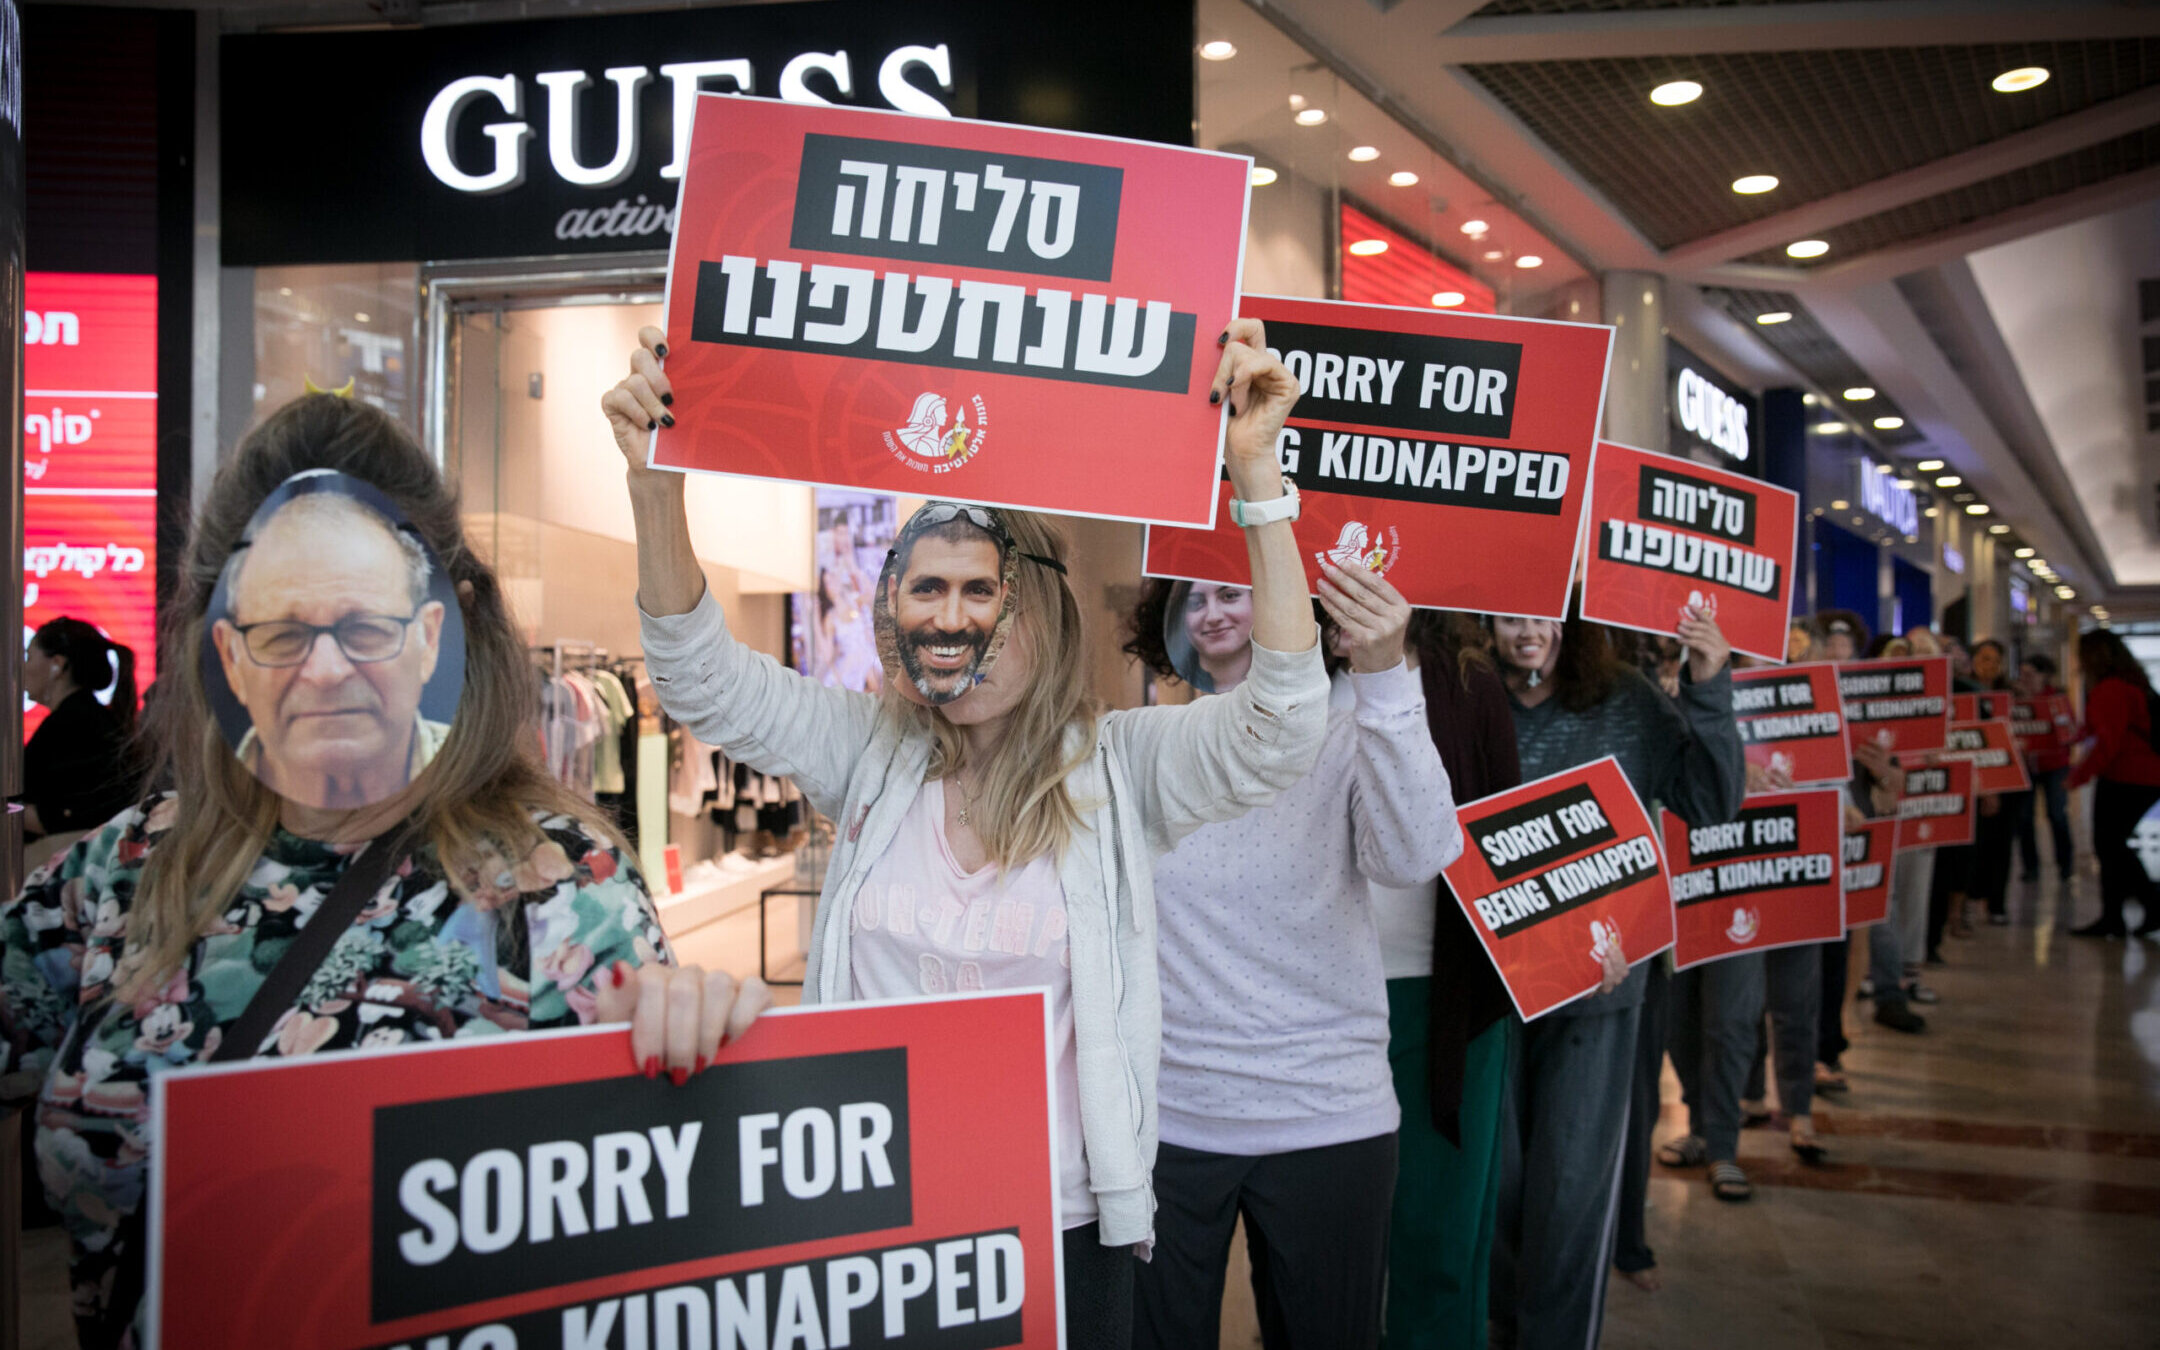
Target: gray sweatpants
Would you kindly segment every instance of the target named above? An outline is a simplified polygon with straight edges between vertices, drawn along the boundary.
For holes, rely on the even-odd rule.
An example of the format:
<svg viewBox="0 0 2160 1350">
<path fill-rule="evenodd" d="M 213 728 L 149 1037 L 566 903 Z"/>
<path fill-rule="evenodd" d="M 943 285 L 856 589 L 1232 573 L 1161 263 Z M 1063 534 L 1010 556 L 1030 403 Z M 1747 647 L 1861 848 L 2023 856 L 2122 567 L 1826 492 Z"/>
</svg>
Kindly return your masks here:
<svg viewBox="0 0 2160 1350">
<path fill-rule="evenodd" d="M 1764 954 L 1757 952 L 1729 957 L 1679 972 L 1675 978 L 1670 1050 L 1689 1113 L 1690 1132 L 1705 1139 L 1711 1161 L 1736 1161 L 1741 1120 L 1740 1103 L 1755 1053 L 1758 1027 L 1764 1011 Z"/>
<path fill-rule="evenodd" d="M 1640 1006 L 1607 1013 L 1545 1018 L 1530 1024 L 1516 1041 L 1517 1054 L 1503 1110 L 1501 1190 L 1496 1228 L 1491 1309 L 1502 1344 L 1524 1350 L 1589 1350 L 1601 1331 Z"/>
<path fill-rule="evenodd" d="M 1870 973 L 1878 1006 L 1885 1003 L 1904 1004 L 1903 970 L 1905 961 L 1918 961 L 1924 952 L 1928 908 L 1935 865 L 1935 850 L 1926 848 L 1897 855 L 1892 874 L 1889 914 L 1886 921 L 1868 928 Z"/>
</svg>

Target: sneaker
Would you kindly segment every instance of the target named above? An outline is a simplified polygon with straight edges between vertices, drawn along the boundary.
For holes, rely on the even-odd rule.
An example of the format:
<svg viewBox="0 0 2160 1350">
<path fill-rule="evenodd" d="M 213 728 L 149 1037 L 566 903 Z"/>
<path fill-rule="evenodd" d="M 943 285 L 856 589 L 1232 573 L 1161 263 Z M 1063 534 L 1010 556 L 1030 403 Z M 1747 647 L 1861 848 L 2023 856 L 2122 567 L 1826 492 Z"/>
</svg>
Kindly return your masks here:
<svg viewBox="0 0 2160 1350">
<path fill-rule="evenodd" d="M 1906 990 L 1908 1001 L 1916 1003 L 1931 1005 L 1939 1002 L 1939 995 L 1930 987 L 1915 981 Z"/>
<path fill-rule="evenodd" d="M 1872 977 L 1863 977 L 1858 987 L 1857 996 L 1858 1000 L 1871 1000 L 1875 993 L 1875 986 Z"/>
<path fill-rule="evenodd" d="M 1912 1012 L 1903 1003 L 1891 1003 L 1878 1006 L 1873 1019 L 1879 1024 L 1894 1030 L 1915 1035 L 1925 1030 L 1926 1022 L 1924 1018 Z"/>
</svg>

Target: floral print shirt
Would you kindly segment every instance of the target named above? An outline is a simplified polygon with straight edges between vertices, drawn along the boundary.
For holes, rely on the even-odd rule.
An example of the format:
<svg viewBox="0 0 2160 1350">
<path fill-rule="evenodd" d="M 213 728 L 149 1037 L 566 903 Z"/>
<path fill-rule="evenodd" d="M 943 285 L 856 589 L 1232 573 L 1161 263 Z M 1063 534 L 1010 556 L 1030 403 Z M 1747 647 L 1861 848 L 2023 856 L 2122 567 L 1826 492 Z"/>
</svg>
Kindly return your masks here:
<svg viewBox="0 0 2160 1350">
<path fill-rule="evenodd" d="M 36 1150 L 43 1186 L 69 1232 L 75 1312 L 84 1347 L 118 1344 L 132 1320 L 143 1288 L 143 1204 L 151 1149 L 147 1083 L 157 1073 L 206 1060 L 357 851 L 277 831 L 230 907 L 165 986 L 140 1002 L 119 1003 L 112 988 L 138 878 L 176 808 L 168 796 L 124 813 L 34 874 L 20 896 L 0 910 L 0 1074 L 30 1071 L 44 1078 L 36 1119 Z M 520 862 L 461 877 L 463 898 L 426 845 L 404 860 L 332 951 L 257 1053 L 270 1058 L 578 1025 L 595 1020 L 595 976 L 618 960 L 634 965 L 671 960 L 655 910 L 631 861 L 570 817 L 535 817 L 546 841 Z"/>
</svg>

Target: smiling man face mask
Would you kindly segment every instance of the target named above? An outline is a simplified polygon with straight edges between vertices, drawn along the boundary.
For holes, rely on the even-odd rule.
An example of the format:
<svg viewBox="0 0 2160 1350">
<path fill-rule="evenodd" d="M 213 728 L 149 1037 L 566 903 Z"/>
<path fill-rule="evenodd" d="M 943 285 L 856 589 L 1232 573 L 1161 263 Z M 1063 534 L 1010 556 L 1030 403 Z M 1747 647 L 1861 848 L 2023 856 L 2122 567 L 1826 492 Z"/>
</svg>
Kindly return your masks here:
<svg viewBox="0 0 2160 1350">
<path fill-rule="evenodd" d="M 1011 625 L 1020 555 L 994 509 L 934 500 L 924 505 L 903 525 L 879 577 L 874 614 L 878 650 L 889 685 L 913 701 L 934 706 L 958 700 L 987 677 L 1007 639 Z"/>
<path fill-rule="evenodd" d="M 348 810 L 384 800 L 405 789 L 440 749 L 461 690 L 463 644 L 457 605 L 441 567 L 388 501 L 366 484 L 332 471 L 315 471 L 290 478 L 265 500 L 219 580 L 206 626 L 201 671 L 228 740 L 246 767 L 281 796 L 306 806 Z M 445 666 L 445 652 L 455 652 L 455 667 Z"/>
</svg>

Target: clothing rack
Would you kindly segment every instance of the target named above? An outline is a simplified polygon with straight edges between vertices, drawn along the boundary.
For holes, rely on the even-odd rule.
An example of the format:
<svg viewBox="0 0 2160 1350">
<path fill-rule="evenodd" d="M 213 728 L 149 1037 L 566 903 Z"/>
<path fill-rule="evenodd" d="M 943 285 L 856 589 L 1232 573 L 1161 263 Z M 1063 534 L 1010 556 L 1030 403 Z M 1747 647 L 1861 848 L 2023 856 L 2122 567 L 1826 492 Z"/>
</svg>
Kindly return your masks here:
<svg viewBox="0 0 2160 1350">
<path fill-rule="evenodd" d="M 604 665 L 608 659 L 608 650 L 589 640 L 564 638 L 557 638 L 554 643 L 535 648 L 536 653 L 547 653 L 552 659 L 552 675 L 560 677 L 564 669 L 565 650 L 575 649 L 585 656 L 589 665 Z"/>
</svg>

